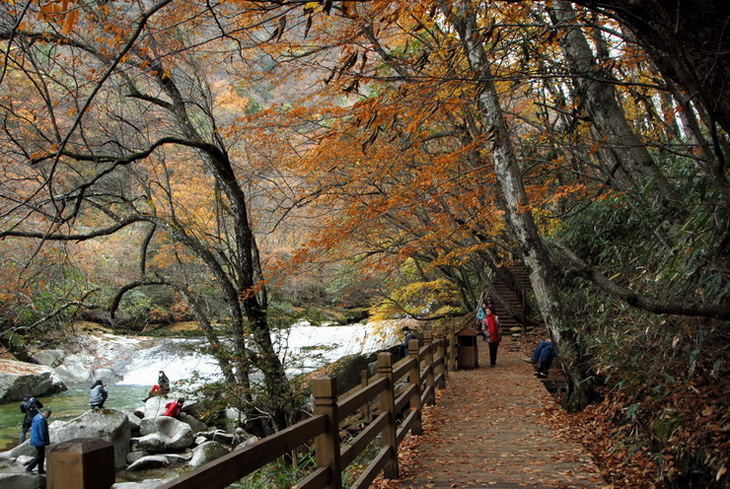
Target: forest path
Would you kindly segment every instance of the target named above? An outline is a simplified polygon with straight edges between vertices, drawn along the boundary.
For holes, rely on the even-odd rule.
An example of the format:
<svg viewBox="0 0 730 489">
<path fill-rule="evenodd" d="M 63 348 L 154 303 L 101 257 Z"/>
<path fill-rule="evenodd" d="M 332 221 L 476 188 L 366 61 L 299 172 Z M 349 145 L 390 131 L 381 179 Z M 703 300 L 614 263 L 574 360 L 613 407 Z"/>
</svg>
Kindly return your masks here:
<svg viewBox="0 0 730 489">
<path fill-rule="evenodd" d="M 401 480 L 376 480 L 376 487 L 384 489 L 451 488 L 598 488 L 607 486 L 598 469 L 580 443 L 568 439 L 550 422 L 557 411 L 555 400 L 533 374 L 532 366 L 522 361 L 525 355 L 512 345 L 512 338 L 505 338 L 500 346 L 496 368 L 489 367 L 487 342 L 478 341 L 479 365 L 478 369 L 450 372 L 445 389 L 438 391 L 438 403 L 424 412 L 424 430 L 421 436 L 408 436 L 404 442 L 400 464 Z"/>
</svg>

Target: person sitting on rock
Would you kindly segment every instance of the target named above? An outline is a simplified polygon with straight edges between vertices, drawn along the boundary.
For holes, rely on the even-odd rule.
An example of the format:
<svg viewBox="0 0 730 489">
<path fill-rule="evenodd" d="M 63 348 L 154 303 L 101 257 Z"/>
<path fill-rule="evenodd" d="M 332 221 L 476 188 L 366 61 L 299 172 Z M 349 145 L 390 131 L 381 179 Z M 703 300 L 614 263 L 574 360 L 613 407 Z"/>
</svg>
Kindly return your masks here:
<svg viewBox="0 0 730 489">
<path fill-rule="evenodd" d="M 410 340 L 417 339 L 415 334 L 408 326 L 404 326 L 401 330 L 404 334 L 404 340 L 399 344 L 399 348 L 401 357 L 406 357 L 408 354 L 408 349 Z"/>
<path fill-rule="evenodd" d="M 160 370 L 159 372 L 157 384 L 153 385 L 147 396 L 141 401 L 145 402 L 151 397 L 161 395 L 167 395 L 170 391 L 170 384 L 169 380 L 164 371 Z"/>
<path fill-rule="evenodd" d="M 92 409 L 95 408 L 101 409 L 108 396 L 108 393 L 102 380 L 97 380 L 92 386 L 90 391 L 90 395 L 89 404 Z"/>
<path fill-rule="evenodd" d="M 157 385 L 158 384 L 162 395 L 167 395 L 170 391 L 170 382 L 164 371 L 160 370 L 159 372 Z"/>
<path fill-rule="evenodd" d="M 170 402 L 165 405 L 165 410 L 163 414 L 165 416 L 176 418 L 178 418 L 183 406 L 185 400 L 184 398 L 180 398 L 175 401 Z"/>
<path fill-rule="evenodd" d="M 537 371 L 535 375 L 539 378 L 548 378 L 548 372 L 553 360 L 556 356 L 553 343 L 550 337 L 545 340 L 540 342 L 536 347 L 531 357 L 523 360 L 536 366 Z"/>
</svg>

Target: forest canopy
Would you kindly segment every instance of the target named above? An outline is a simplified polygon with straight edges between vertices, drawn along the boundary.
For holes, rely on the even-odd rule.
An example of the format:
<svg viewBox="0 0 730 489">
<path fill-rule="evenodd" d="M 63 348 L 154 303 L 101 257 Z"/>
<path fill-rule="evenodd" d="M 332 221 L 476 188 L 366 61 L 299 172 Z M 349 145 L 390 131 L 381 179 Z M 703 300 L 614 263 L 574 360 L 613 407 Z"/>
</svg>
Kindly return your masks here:
<svg viewBox="0 0 730 489">
<path fill-rule="evenodd" d="M 241 404 L 259 412 L 254 399 L 268 406 L 247 428 L 262 435 L 287 426 L 299 415 L 299 402 L 270 340 L 282 312 L 292 305 L 359 308 L 385 316 L 406 315 L 422 319 L 457 318 L 470 314 L 486 294 L 501 300 L 493 284 L 497 276 L 510 283 L 510 267 L 522 263 L 530 273 L 532 310 L 519 320 L 525 324 L 545 324 L 555 343 L 569 384 L 566 404 L 576 410 L 595 400 L 603 386 L 625 384 L 626 368 L 647 352 L 660 351 L 645 379 L 714 378 L 727 372 L 730 307 L 730 189 L 726 159 L 730 126 L 728 5 L 722 1 L 689 1 L 670 6 L 660 1 L 362 1 L 30 0 L 2 3 L 0 94 L 0 215 L 3 346 L 22 357 L 32 336 L 83 314 L 105 312 L 112 318 L 195 318 Z M 702 463 L 718 469 L 724 461 L 709 459 Z M 260 383 L 250 375 L 257 370 L 266 374 Z"/>
</svg>

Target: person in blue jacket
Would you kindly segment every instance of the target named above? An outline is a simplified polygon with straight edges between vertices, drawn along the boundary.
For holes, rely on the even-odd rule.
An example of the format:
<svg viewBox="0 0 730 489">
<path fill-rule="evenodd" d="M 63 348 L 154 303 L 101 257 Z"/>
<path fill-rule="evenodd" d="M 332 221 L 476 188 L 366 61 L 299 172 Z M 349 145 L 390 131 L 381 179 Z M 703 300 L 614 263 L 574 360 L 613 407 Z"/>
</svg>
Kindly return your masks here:
<svg viewBox="0 0 730 489">
<path fill-rule="evenodd" d="M 529 358 L 523 360 L 526 362 L 531 363 L 536 366 L 537 369 L 535 374 L 538 378 L 545 379 L 549 377 L 548 372 L 556 355 L 551 338 L 547 338 L 546 340 L 540 342 L 535 349 L 533 355 Z"/>
<path fill-rule="evenodd" d="M 36 415 L 33 419 L 31 427 L 31 431 L 30 444 L 36 448 L 36 456 L 26 467 L 26 472 L 33 473 L 33 470 L 37 465 L 39 474 L 45 474 L 45 470 L 44 466 L 45 460 L 45 452 L 46 446 L 50 444 L 50 439 L 47 419 L 53 412 L 49 409 Z"/>
</svg>

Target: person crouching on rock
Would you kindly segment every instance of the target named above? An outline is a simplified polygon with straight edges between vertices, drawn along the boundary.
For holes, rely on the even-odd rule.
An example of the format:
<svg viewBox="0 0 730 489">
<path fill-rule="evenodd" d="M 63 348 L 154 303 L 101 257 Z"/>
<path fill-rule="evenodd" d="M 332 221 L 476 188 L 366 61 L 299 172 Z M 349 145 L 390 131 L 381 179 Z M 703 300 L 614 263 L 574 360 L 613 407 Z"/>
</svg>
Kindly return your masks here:
<svg viewBox="0 0 730 489">
<path fill-rule="evenodd" d="M 92 409 L 97 408 L 101 409 L 108 396 L 108 393 L 102 380 L 97 380 L 92 386 L 90 391 L 90 395 L 89 404 Z"/>
<path fill-rule="evenodd" d="M 163 414 L 165 416 L 173 417 L 174 418 L 178 418 L 183 406 L 185 400 L 184 398 L 180 398 L 175 401 L 170 402 L 165 405 L 166 408 Z"/>
</svg>

